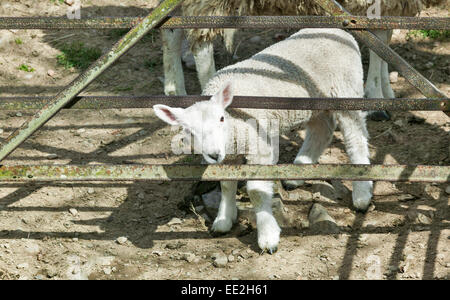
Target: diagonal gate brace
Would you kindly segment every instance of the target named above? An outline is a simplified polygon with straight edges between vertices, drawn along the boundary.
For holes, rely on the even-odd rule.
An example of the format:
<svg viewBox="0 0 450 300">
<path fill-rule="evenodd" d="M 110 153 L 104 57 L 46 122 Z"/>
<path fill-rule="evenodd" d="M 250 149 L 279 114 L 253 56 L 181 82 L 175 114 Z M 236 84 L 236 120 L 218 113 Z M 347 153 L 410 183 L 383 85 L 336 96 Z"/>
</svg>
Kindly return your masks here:
<svg viewBox="0 0 450 300">
<path fill-rule="evenodd" d="M 394 67 L 407 80 L 423 94 L 428 98 L 447 98 L 445 94 L 441 92 L 438 88 L 423 76 L 387 45 L 371 32 L 366 30 L 351 30 L 350 33 L 359 41 L 367 46 L 381 58 Z M 334 0 L 315 0 L 324 10 L 333 16 L 346 15 L 350 17 L 352 15 L 347 11 L 338 3 Z M 444 112 L 449 116 L 450 116 L 450 112 Z M 346 23 L 351 24 L 350 19 Z"/>
<path fill-rule="evenodd" d="M 78 77 L 69 85 L 19 128 L 8 137 L 0 149 L 0 162 L 57 113 L 85 88 L 96 78 L 139 41 L 142 37 L 166 18 L 183 0 L 165 0 L 146 17 L 134 27 L 121 39 L 112 47 L 112 49 L 101 57 L 83 73 Z"/>
</svg>

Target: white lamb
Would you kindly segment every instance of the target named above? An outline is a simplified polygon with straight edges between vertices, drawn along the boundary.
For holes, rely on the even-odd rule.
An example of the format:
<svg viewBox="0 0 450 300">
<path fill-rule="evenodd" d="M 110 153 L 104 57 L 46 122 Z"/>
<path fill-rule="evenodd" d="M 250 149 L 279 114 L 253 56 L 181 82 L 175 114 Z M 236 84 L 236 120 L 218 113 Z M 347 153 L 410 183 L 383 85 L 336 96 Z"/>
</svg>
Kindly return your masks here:
<svg viewBox="0 0 450 300">
<path fill-rule="evenodd" d="M 307 122 L 307 131 L 305 140 L 294 162 L 296 164 L 316 163 L 324 150 L 330 143 L 337 123 L 340 127 L 350 161 L 355 164 L 369 164 L 368 137 L 365 121 L 365 114 L 360 111 L 310 111 L 288 110 L 234 109 L 226 110 L 235 95 L 275 96 L 288 97 L 326 97 L 361 98 L 364 93 L 361 57 L 358 45 L 350 33 L 337 29 L 304 29 L 284 40 L 267 48 L 246 60 L 227 67 L 217 72 L 206 85 L 203 91 L 203 95 L 213 95 L 210 100 L 198 102 L 185 109 L 159 105 L 153 106 L 156 116 L 171 125 L 180 125 L 188 132 L 193 134 L 196 145 L 200 145 L 204 159 L 211 164 L 222 163 L 233 140 L 233 132 L 254 131 L 250 136 L 257 136 L 259 140 L 250 140 L 250 144 L 258 143 L 260 152 L 246 155 L 248 164 L 277 164 L 275 145 L 271 144 L 269 139 L 263 139 L 252 122 L 246 122 L 253 118 L 261 125 L 262 120 L 276 119 L 279 123 L 281 133 L 303 122 Z M 280 229 L 272 214 L 271 204 L 273 193 L 273 181 L 247 181 L 247 189 L 256 214 L 259 247 L 271 253 L 277 249 L 280 236 Z M 222 196 L 218 214 L 211 228 L 216 232 L 228 232 L 237 218 L 236 197 L 237 181 L 221 181 Z M 366 210 L 370 203 L 372 195 L 372 181 L 367 181 L 353 182 L 353 205 L 360 210 Z"/>
</svg>

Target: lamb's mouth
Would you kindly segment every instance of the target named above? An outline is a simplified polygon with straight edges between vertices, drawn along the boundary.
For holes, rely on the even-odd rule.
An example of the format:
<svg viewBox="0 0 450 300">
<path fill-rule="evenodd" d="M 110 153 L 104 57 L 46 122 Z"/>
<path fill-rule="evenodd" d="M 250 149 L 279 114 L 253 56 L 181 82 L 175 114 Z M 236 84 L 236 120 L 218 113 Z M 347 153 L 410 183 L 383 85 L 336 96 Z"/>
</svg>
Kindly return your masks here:
<svg viewBox="0 0 450 300">
<path fill-rule="evenodd" d="M 210 164 L 216 164 L 222 162 L 224 157 L 223 157 L 219 154 L 205 154 L 203 155 L 206 161 Z"/>
</svg>

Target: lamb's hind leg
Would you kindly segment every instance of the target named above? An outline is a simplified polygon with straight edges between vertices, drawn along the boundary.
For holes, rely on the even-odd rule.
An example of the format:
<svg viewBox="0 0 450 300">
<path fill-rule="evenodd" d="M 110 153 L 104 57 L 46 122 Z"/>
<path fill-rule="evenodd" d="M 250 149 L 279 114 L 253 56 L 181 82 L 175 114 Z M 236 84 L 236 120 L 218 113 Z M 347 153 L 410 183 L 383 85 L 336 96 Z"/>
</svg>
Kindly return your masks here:
<svg viewBox="0 0 450 300">
<path fill-rule="evenodd" d="M 182 66 L 181 57 L 181 44 L 183 35 L 183 31 L 180 29 L 170 30 L 172 29 L 161 29 L 162 39 L 163 60 L 164 72 L 164 91 L 166 95 L 186 95 L 183 70 Z"/>
<path fill-rule="evenodd" d="M 336 117 L 343 135 L 345 144 L 351 163 L 356 164 L 370 164 L 368 145 L 368 136 L 364 114 L 360 111 L 342 112 L 336 113 Z M 372 181 L 353 181 L 353 190 L 352 194 L 353 204 L 356 209 L 362 211 L 366 211 L 369 206 L 372 196 L 372 187 L 373 185 Z"/>
<path fill-rule="evenodd" d="M 294 164 L 310 164 L 317 163 L 320 156 L 332 140 L 333 133 L 336 127 L 335 121 L 332 115 L 328 113 L 323 113 L 308 122 L 306 126 L 306 136 L 301 148 L 298 153 L 294 161 Z M 303 184 L 304 180 L 287 180 L 283 182 L 283 186 L 287 189 L 293 189 Z"/>
<path fill-rule="evenodd" d="M 237 218 L 236 196 L 237 188 L 237 181 L 221 181 L 221 200 L 217 216 L 211 228 L 212 231 L 220 233 L 228 232 Z"/>
<path fill-rule="evenodd" d="M 266 250 L 270 253 L 273 253 L 277 250 L 280 237 L 281 230 L 277 223 L 277 222 L 272 213 L 273 182 L 269 181 L 247 181 L 247 190 L 256 215 L 256 219 L 258 236 L 258 245 L 262 250 Z"/>
</svg>

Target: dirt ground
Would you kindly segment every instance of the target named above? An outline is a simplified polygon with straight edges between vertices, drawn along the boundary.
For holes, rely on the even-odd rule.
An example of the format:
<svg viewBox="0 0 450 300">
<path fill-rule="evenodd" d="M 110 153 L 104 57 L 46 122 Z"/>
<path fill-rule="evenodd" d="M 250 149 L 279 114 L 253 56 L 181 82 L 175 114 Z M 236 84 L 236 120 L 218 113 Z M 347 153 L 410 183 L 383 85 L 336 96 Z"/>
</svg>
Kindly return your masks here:
<svg viewBox="0 0 450 300">
<path fill-rule="evenodd" d="M 311 182 L 293 191 L 280 190 L 278 195 L 283 201 L 283 225 L 279 250 L 274 255 L 260 254 L 256 241 L 256 231 L 248 214 L 243 213 L 230 233 L 214 238 L 208 230 L 211 223 L 202 211 L 197 215 L 184 209 L 184 199 L 192 194 L 192 182 L 105 183 L 99 182 L 0 184 L 0 279 L 371 279 L 450 279 L 450 218 L 448 184 L 375 182 L 374 204 L 367 214 L 356 213 L 351 204 L 350 182 Z M 188 163 L 201 161 L 198 157 L 172 155 L 169 140 L 176 133 L 156 118 L 151 109 L 121 109 L 117 110 L 63 110 L 2 163 L 11 164 Z M 105 51 L 125 32 L 110 30 L 1 30 L 0 35 L 0 96 L 31 96 L 54 95 L 82 72 L 77 68 L 64 69 L 56 60 L 65 42 L 78 41 Z M 385 122 L 369 122 L 371 162 L 379 164 L 417 164 L 450 165 L 449 118 L 440 112 L 392 112 L 392 120 Z M 154 32 L 145 38 L 84 91 L 85 95 L 130 95 L 163 94 L 161 41 L 159 32 Z M 399 30 L 394 33 L 392 47 L 446 94 L 450 96 L 450 40 L 408 35 L 408 31 Z M 126 16 L 145 15 L 157 1 L 99 1 L 82 1 L 82 16 Z M 64 16 L 68 7 L 58 0 L 32 1 L 3 0 L 0 4 L 0 16 Z M 237 58 L 243 59 L 275 42 L 277 37 L 289 33 L 281 30 L 242 30 L 237 37 Z M 314 231 L 307 223 L 308 211 L 313 202 L 322 204 L 338 224 L 338 232 Z M 22 124 L 32 111 L 0 111 L 0 142 Z M 304 137 L 304 130 L 282 138 L 280 162 L 291 163 Z M 323 163 L 347 163 L 341 133 L 337 131 L 333 142 L 319 160 Z M 423 97 L 420 93 L 401 77 L 393 85 L 397 97 Z M 199 94 L 200 90 L 195 71 L 185 68 L 186 83 L 189 94 Z M 216 43 L 217 69 L 230 62 L 221 42 Z M 424 10 L 422 16 L 448 16 L 449 6 Z M 218 254 L 228 256 L 228 261 L 222 268 L 213 265 L 213 257 Z M 18 69 L 23 63 L 35 70 L 29 73 Z M 260 41 L 249 40 L 254 34 L 261 37 Z M 363 47 L 366 65 L 368 51 Z"/>
</svg>

